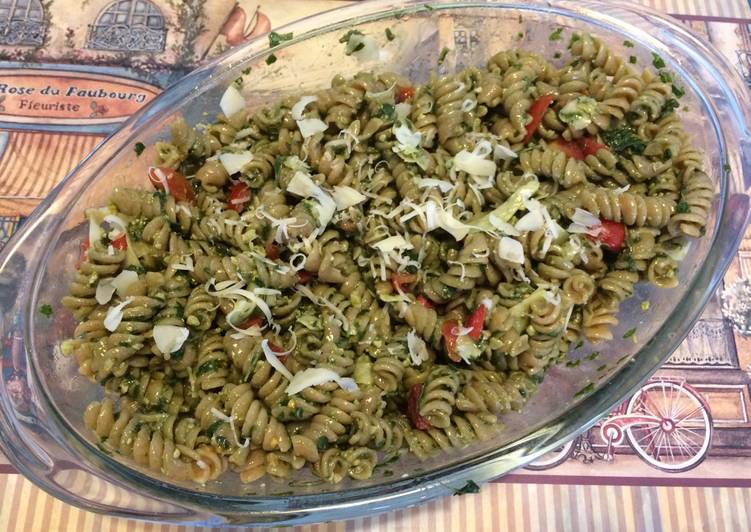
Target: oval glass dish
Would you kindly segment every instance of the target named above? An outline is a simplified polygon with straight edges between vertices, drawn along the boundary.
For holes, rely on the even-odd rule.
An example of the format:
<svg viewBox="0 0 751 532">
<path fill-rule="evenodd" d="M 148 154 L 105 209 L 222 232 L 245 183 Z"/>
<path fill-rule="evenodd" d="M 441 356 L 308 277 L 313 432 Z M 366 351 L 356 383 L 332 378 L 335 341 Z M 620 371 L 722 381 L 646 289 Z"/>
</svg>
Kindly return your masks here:
<svg viewBox="0 0 751 532">
<path fill-rule="evenodd" d="M 646 380 L 682 341 L 717 286 L 740 241 L 749 216 L 747 189 L 751 180 L 751 154 L 748 129 L 751 104 L 743 82 L 717 51 L 669 18 L 635 6 L 617 7 L 613 3 L 528 1 L 521 4 L 492 2 L 361 3 L 311 17 L 279 29 L 280 33 L 292 32 L 294 37 L 273 51 L 277 61 L 267 65 L 269 50 L 266 36 L 248 43 L 201 68 L 173 86 L 111 136 L 44 200 L 4 249 L 0 262 L 2 323 L 5 335 L 15 327 L 22 329 L 24 351 L 9 362 L 28 381 L 29 401 L 12 401 L 5 381 L 0 382 L 0 446 L 13 465 L 40 487 L 68 503 L 111 515 L 178 523 L 280 525 L 348 518 L 402 507 L 452 493 L 471 480 L 480 483 L 524 465 L 587 428 Z M 553 367 L 522 413 L 503 416 L 504 429 L 495 438 L 421 462 L 410 456 L 377 470 L 371 480 L 328 484 L 300 478 L 243 484 L 232 474 L 204 486 L 173 482 L 101 450 L 83 424 L 82 413 L 87 403 L 103 394 L 100 388 L 78 375 L 76 361 L 63 356 L 56 347 L 75 325 L 60 303 L 74 274 L 80 243 L 87 233 L 84 209 L 105 204 L 114 185 L 145 186 L 153 147 L 137 158 L 133 148 L 137 141 L 149 146 L 169 136 L 169 122 L 182 115 L 192 126 L 219 112 L 218 103 L 227 86 L 244 74 L 246 99 L 251 109 L 288 94 L 300 94 L 326 86 L 335 74 L 352 75 L 360 70 L 391 70 L 424 83 L 446 47 L 449 51 L 439 68 L 448 71 L 482 63 L 496 51 L 517 47 L 539 51 L 549 59 L 564 48 L 572 32 L 592 32 L 621 56 L 636 56 L 640 65 L 650 65 L 656 52 L 686 89 L 681 116 L 697 147 L 706 154 L 705 164 L 716 193 L 705 237 L 695 241 L 680 268 L 680 286 L 665 291 L 640 283 L 634 296 L 622 306 L 614 341 L 598 346 L 598 360 L 583 360 L 576 368 Z M 353 28 L 378 38 L 389 59 L 364 62 L 346 54 L 340 36 Z M 51 318 L 37 312 L 40 306 L 50 304 L 54 310 Z M 548 38 L 557 28 L 563 28 L 561 42 Z M 392 42 L 383 37 L 388 27 L 397 35 Z M 639 307 L 643 300 L 651 301 L 648 314 Z M 623 334 L 637 327 L 637 336 Z M 636 45 L 624 49 L 624 40 Z"/>
</svg>

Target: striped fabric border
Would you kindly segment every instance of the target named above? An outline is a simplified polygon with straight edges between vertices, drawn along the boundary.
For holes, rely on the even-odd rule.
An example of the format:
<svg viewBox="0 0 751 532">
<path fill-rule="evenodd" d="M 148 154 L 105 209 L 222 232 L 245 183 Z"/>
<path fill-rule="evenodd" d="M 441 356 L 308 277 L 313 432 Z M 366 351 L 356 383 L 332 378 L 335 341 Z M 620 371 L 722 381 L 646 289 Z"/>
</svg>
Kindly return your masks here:
<svg viewBox="0 0 751 532">
<path fill-rule="evenodd" d="M 685 531 L 694 530 L 731 531 L 748 529 L 751 491 L 737 488 L 694 488 L 541 485 L 533 484 L 489 484 L 484 486 L 479 494 L 445 498 L 413 508 L 346 521 L 273 530 L 303 532 L 392 532 L 418 530 L 440 532 L 500 530 L 551 531 Z M 128 532 L 142 531 L 177 532 L 219 530 L 199 527 L 163 526 L 102 516 L 71 507 L 41 491 L 20 475 L 1 475 L 0 480 L 0 530 L 17 531 L 57 530 Z"/>
<path fill-rule="evenodd" d="M 9 138 L 3 156 L 0 160 L 0 197 L 42 198 L 77 164 L 103 139 L 99 136 L 78 135 L 38 132 L 18 132 L 14 131 L 9 133 Z"/>
<path fill-rule="evenodd" d="M 719 18 L 751 19 L 751 7 L 746 0 L 638 0 L 644 5 L 650 6 L 665 13 L 695 16 L 703 16 Z"/>
</svg>

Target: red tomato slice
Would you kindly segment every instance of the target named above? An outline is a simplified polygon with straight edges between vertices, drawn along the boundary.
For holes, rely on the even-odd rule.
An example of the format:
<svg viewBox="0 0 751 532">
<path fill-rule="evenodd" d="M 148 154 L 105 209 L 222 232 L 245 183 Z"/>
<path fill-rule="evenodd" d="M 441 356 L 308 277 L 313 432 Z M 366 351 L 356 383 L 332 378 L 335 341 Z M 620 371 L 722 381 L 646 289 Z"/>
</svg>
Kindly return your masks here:
<svg viewBox="0 0 751 532">
<path fill-rule="evenodd" d="M 417 279 L 417 275 L 406 273 L 393 273 L 391 276 L 390 281 L 395 291 L 405 292 L 402 285 L 414 283 Z"/>
<path fill-rule="evenodd" d="M 400 87 L 397 92 L 395 99 L 396 103 L 401 103 L 412 98 L 415 93 L 415 89 L 412 87 Z"/>
<path fill-rule="evenodd" d="M 598 241 L 604 246 L 612 251 L 617 252 L 621 250 L 625 241 L 625 225 L 619 222 L 601 219 L 602 224 L 601 231 L 597 237 L 590 237 L 590 239 Z"/>
<path fill-rule="evenodd" d="M 584 137 L 579 140 L 579 145 L 584 156 L 583 158 L 589 155 L 595 155 L 601 149 L 609 149 L 606 145 L 598 142 L 595 138 L 591 137 Z"/>
<path fill-rule="evenodd" d="M 164 190 L 166 182 L 167 192 L 170 194 L 178 201 L 193 201 L 194 197 L 194 193 L 192 187 L 186 178 L 180 173 L 173 169 L 166 167 L 150 167 L 148 173 L 149 180 L 157 190 Z"/>
<path fill-rule="evenodd" d="M 125 234 L 124 233 L 111 241 L 113 248 L 121 250 L 126 250 L 128 246 L 127 245 L 127 238 Z"/>
<path fill-rule="evenodd" d="M 266 258 L 273 260 L 277 260 L 279 257 L 281 252 L 281 248 L 273 242 L 271 242 L 266 245 Z"/>
<path fill-rule="evenodd" d="M 276 353 L 283 353 L 284 351 L 283 349 L 274 343 L 273 342 L 269 342 L 269 346 L 272 351 Z M 276 357 L 284 364 L 286 363 L 287 357 L 289 355 L 280 355 Z"/>
<path fill-rule="evenodd" d="M 423 386 L 422 384 L 415 384 L 410 387 L 407 400 L 407 413 L 414 427 L 419 430 L 428 430 L 432 426 L 429 421 L 422 416 L 419 412 L 419 402 L 421 397 Z"/>
<path fill-rule="evenodd" d="M 531 117 L 531 121 L 525 126 L 527 133 L 524 139 L 525 145 L 531 139 L 538 127 L 546 110 L 550 106 L 553 101 L 553 95 L 543 95 L 533 102 L 528 111 Z"/>
<path fill-rule="evenodd" d="M 442 333 L 447 354 L 452 361 L 460 363 L 461 359 L 456 352 L 457 336 L 454 331 L 459 327 L 458 321 L 454 319 L 444 321 L 442 328 Z"/>
<path fill-rule="evenodd" d="M 243 211 L 248 202 L 250 201 L 251 197 L 250 189 L 246 183 L 238 182 L 231 185 L 229 192 L 228 203 L 227 207 L 239 213 Z"/>
<path fill-rule="evenodd" d="M 302 270 L 298 272 L 299 283 L 304 284 L 306 284 L 310 282 L 314 277 L 312 273 L 305 270 Z"/>
<path fill-rule="evenodd" d="M 435 305 L 430 301 L 428 299 L 421 295 L 417 295 L 416 297 L 416 301 L 422 305 L 424 307 L 430 309 L 434 309 Z"/>
<path fill-rule="evenodd" d="M 469 337 L 476 341 L 480 338 L 482 331 L 487 310 L 486 305 L 480 304 L 466 320 L 466 327 L 470 327 L 473 329 L 468 334 Z"/>
<path fill-rule="evenodd" d="M 582 160 L 586 157 L 579 143 L 575 141 L 567 141 L 560 138 L 553 141 L 552 146 L 561 151 L 569 157 L 573 158 L 577 160 Z"/>
<path fill-rule="evenodd" d="M 266 320 L 263 316 L 251 316 L 243 322 L 237 326 L 240 329 L 246 329 L 253 326 L 257 326 L 260 327 L 264 325 Z"/>
</svg>

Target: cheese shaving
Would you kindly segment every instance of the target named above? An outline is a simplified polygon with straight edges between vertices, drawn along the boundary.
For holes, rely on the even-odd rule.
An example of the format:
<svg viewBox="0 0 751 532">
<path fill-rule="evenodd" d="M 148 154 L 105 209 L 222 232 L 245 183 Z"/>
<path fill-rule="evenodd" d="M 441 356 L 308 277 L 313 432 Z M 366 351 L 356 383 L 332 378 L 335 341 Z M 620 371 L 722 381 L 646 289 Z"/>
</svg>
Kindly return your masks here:
<svg viewBox="0 0 751 532">
<path fill-rule="evenodd" d="M 329 382 L 335 382 L 343 389 L 347 391 L 356 391 L 359 389 L 354 379 L 342 377 L 331 369 L 325 368 L 309 368 L 295 374 L 285 391 L 286 395 L 293 395 L 298 393 L 307 388 L 320 385 Z"/>
<path fill-rule="evenodd" d="M 498 246 L 498 253 L 499 257 L 512 263 L 523 264 L 525 260 L 523 248 L 522 244 L 516 240 L 505 236 L 500 239 Z"/>
<path fill-rule="evenodd" d="M 265 339 L 261 342 L 261 346 L 266 359 L 272 367 L 290 381 L 293 381 L 293 375 L 279 359 L 276 353 L 271 348 L 267 339 Z M 291 349 L 285 352 L 279 353 L 279 355 L 285 356 L 290 354 L 294 350 L 294 345 Z"/>
<path fill-rule="evenodd" d="M 217 156 L 220 162 L 228 174 L 231 175 L 239 173 L 242 171 L 243 167 L 253 160 L 253 156 L 248 150 L 243 152 L 233 153 L 221 153 Z"/>
<path fill-rule="evenodd" d="M 452 182 L 439 179 L 427 178 L 417 178 L 416 181 L 418 188 L 428 188 L 437 187 L 442 193 L 446 193 L 452 190 L 456 186 Z"/>
<path fill-rule="evenodd" d="M 305 109 L 307 105 L 318 100 L 317 96 L 310 96 L 302 96 L 298 102 L 294 104 L 291 110 L 291 116 L 294 120 L 298 121 L 304 119 L 303 114 Z"/>
<path fill-rule="evenodd" d="M 343 210 L 363 202 L 369 198 L 353 188 L 348 186 L 334 186 L 332 196 L 337 206 L 337 210 Z"/>
<path fill-rule="evenodd" d="M 509 160 L 519 157 L 514 151 L 502 144 L 496 143 L 494 147 L 494 152 L 493 152 L 495 160 Z"/>
<path fill-rule="evenodd" d="M 227 117 L 229 117 L 244 109 L 245 107 L 245 100 L 243 96 L 233 83 L 228 86 L 220 100 L 219 104 L 223 114 Z"/>
<path fill-rule="evenodd" d="M 171 325 L 155 325 L 153 329 L 153 337 L 156 345 L 160 352 L 165 355 L 165 359 L 169 359 L 170 354 L 180 350 L 187 339 L 189 335 L 189 331 L 186 327 L 182 327 Z"/>
<path fill-rule="evenodd" d="M 536 231 L 542 228 L 545 222 L 542 213 L 536 210 L 536 211 L 529 212 L 520 218 L 514 226 L 516 230 L 521 232 Z"/>
<path fill-rule="evenodd" d="M 371 245 L 373 247 L 384 253 L 395 250 L 406 250 L 413 249 L 413 245 L 403 237 L 400 235 L 390 237 Z"/>
<path fill-rule="evenodd" d="M 103 323 L 104 327 L 111 332 L 116 331 L 123 318 L 123 308 L 133 301 L 133 297 L 127 297 L 124 301 L 108 310 Z"/>
<path fill-rule="evenodd" d="M 303 138 L 308 138 L 316 134 L 324 132 L 329 128 L 322 120 L 315 118 L 308 118 L 306 119 L 298 120 L 297 124 Z"/>
</svg>

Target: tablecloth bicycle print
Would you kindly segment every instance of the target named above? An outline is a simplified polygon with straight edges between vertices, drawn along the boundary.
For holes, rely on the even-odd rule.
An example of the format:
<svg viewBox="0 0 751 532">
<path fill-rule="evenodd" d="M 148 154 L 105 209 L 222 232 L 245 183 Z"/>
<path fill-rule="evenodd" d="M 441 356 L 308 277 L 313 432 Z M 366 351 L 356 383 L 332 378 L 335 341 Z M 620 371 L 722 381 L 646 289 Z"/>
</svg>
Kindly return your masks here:
<svg viewBox="0 0 751 532">
<path fill-rule="evenodd" d="M 599 460 L 609 462 L 614 460 L 615 454 L 614 449 L 626 440 L 637 456 L 652 467 L 665 472 L 676 473 L 687 471 L 696 467 L 706 458 L 710 447 L 713 430 L 710 408 L 705 398 L 683 378 L 667 377 L 659 377 L 651 379 L 630 398 L 622 403 L 605 419 L 575 438 L 526 466 L 532 470 L 546 470 L 558 466 L 570 458 L 575 458 L 586 464 Z"/>
</svg>

